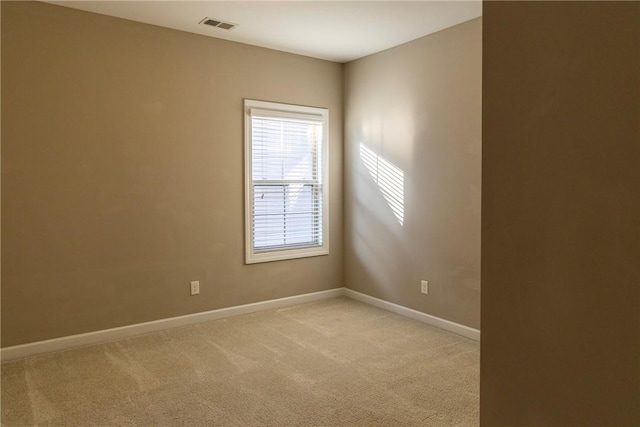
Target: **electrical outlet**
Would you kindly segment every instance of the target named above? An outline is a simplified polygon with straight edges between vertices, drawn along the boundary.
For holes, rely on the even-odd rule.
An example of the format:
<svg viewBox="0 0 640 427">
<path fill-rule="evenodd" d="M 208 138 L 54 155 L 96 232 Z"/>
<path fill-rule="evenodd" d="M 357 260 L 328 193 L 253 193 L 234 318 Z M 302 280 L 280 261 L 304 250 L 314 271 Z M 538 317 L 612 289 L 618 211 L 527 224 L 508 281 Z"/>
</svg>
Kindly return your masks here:
<svg viewBox="0 0 640 427">
<path fill-rule="evenodd" d="M 190 292 L 192 296 L 195 295 L 199 294 L 199 281 L 191 281 L 190 284 Z"/>
<path fill-rule="evenodd" d="M 421 283 L 421 293 L 426 294 L 430 293 L 429 292 L 429 282 L 424 280 L 422 280 Z"/>
</svg>

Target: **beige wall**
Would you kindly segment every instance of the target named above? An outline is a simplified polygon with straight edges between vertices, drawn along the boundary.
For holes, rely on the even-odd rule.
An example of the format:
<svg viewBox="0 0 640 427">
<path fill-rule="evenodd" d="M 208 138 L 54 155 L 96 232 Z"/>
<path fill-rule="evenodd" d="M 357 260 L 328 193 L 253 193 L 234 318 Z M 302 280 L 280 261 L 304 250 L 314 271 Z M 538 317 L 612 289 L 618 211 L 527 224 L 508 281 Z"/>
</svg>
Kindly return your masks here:
<svg viewBox="0 0 640 427">
<path fill-rule="evenodd" d="M 640 2 L 485 2 L 483 44 L 482 334 L 481 383 L 481 422 L 483 426 L 640 426 L 640 80 Z"/>
<path fill-rule="evenodd" d="M 342 65 L 224 41 L 40 3 L 2 3 L 2 346 L 7 346 L 342 286 Z M 242 101 L 244 97 L 330 108 L 331 120 L 330 188 L 331 254 L 327 256 L 247 266 L 243 264 L 243 148 Z M 201 295 L 189 297 L 189 280 L 201 281 Z"/>
<path fill-rule="evenodd" d="M 482 20 L 476 19 L 395 48 L 346 64 L 345 73 L 345 285 L 354 290 L 475 328 L 480 326 L 480 264 L 481 92 Z M 421 279 L 430 281 L 429 296 L 420 294 Z"/>
</svg>

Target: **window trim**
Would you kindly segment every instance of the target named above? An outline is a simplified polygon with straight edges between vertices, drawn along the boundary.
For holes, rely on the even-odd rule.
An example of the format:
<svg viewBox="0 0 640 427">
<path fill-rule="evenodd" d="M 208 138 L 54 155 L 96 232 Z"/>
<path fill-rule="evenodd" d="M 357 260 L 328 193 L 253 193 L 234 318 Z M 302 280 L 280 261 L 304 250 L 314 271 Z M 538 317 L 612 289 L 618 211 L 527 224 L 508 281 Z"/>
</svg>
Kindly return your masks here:
<svg viewBox="0 0 640 427">
<path fill-rule="evenodd" d="M 245 162 L 244 166 L 245 196 L 245 263 L 250 264 L 275 261 L 327 255 L 329 254 L 329 121 L 329 111 L 325 108 L 312 107 L 262 101 L 248 99 L 244 99 L 244 154 Z M 324 122 L 324 126 L 322 138 L 322 183 L 322 245 L 309 247 L 284 249 L 255 251 L 253 247 L 253 192 L 252 125 L 252 119 L 251 110 L 260 111 L 261 115 L 270 115 L 276 117 L 290 118 L 295 117 L 306 119 L 312 118 Z"/>
</svg>

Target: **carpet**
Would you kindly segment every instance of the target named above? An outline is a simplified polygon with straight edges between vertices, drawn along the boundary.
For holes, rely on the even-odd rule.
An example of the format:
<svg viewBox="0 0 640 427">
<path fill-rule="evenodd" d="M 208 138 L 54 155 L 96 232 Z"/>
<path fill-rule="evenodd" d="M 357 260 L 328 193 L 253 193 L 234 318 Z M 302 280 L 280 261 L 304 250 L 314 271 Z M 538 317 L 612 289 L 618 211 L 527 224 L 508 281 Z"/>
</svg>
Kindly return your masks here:
<svg viewBox="0 0 640 427">
<path fill-rule="evenodd" d="M 1 419 L 3 426 L 329 426 L 477 426 L 479 415 L 479 343 L 389 312 L 342 297 L 230 318 L 124 339 L 117 341 L 17 360 L 2 364 Z"/>
</svg>

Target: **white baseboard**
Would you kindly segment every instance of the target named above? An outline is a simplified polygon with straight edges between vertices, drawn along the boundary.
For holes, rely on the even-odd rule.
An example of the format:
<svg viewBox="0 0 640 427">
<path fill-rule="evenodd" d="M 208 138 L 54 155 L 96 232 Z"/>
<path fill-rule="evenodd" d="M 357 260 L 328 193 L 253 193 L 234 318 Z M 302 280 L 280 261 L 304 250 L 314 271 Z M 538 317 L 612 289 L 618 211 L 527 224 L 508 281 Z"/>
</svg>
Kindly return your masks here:
<svg viewBox="0 0 640 427">
<path fill-rule="evenodd" d="M 401 315 L 454 333 L 472 339 L 476 341 L 480 341 L 480 331 L 476 329 L 424 313 L 393 303 L 351 290 L 344 287 L 343 295 L 358 301 Z"/>
<path fill-rule="evenodd" d="M 110 341 L 158 331 L 241 315 L 248 314 L 264 310 L 286 307 L 335 297 L 344 296 L 451 332 L 479 341 L 481 331 L 427 314 L 345 288 L 337 288 L 329 290 L 225 308 L 120 327 L 19 345 L 0 349 L 0 358 L 2 362 L 36 355 Z"/>
<path fill-rule="evenodd" d="M 0 349 L 0 358 L 2 362 L 50 352 L 63 350 L 120 339 L 143 334 L 160 331 L 172 328 L 186 326 L 203 322 L 252 313 L 264 310 L 291 306 L 344 295 L 343 287 L 328 290 L 277 299 L 197 313 L 126 326 L 41 341 L 4 348 Z"/>
</svg>

